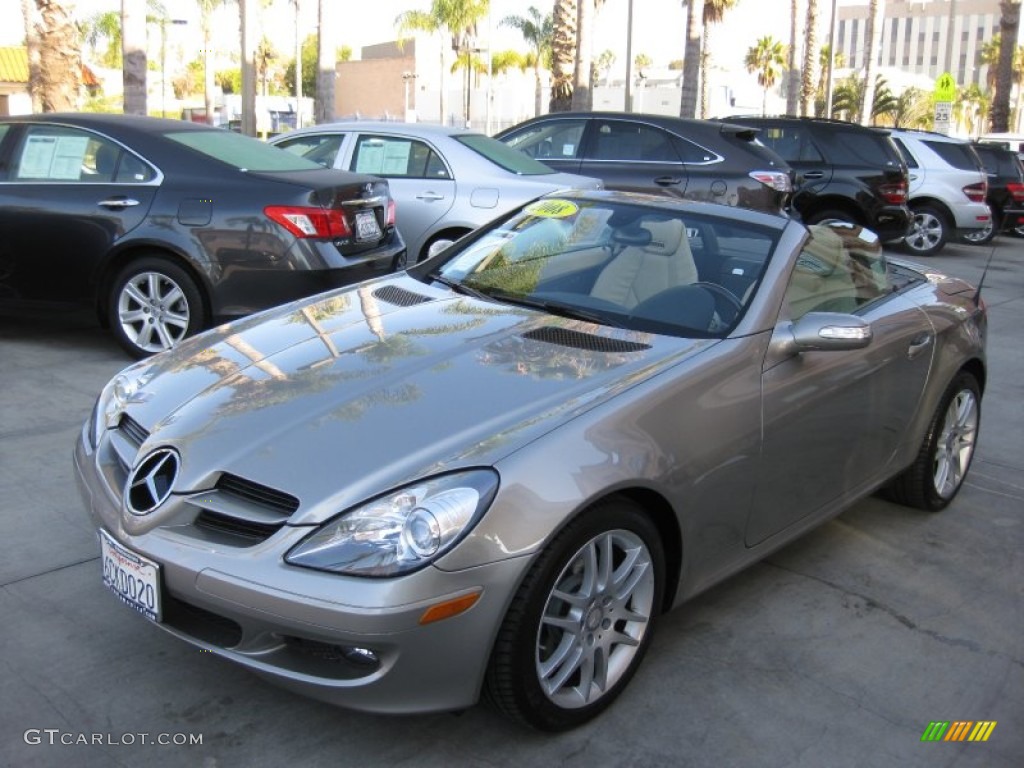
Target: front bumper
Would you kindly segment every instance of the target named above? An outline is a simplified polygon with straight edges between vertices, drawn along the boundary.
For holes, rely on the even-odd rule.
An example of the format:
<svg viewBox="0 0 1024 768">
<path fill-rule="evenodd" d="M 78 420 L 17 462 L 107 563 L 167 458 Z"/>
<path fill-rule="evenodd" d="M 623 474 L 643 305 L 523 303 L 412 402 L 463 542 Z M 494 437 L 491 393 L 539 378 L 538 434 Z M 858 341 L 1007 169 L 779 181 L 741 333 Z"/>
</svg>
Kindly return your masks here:
<svg viewBox="0 0 1024 768">
<path fill-rule="evenodd" d="M 365 580 L 286 565 L 281 556 L 313 529 L 288 525 L 255 546 L 227 546 L 203 537 L 179 521 L 133 537 L 123 527 L 119 489 L 113 488 L 103 442 L 93 451 L 85 427 L 74 450 L 75 473 L 83 501 L 95 524 L 128 548 L 160 564 L 163 613 L 160 627 L 200 648 L 236 662 L 286 688 L 331 703 L 370 712 L 409 713 L 459 709 L 474 704 L 480 693 L 493 639 L 529 558 L 515 558 L 450 573 L 431 567 L 400 578 Z M 472 608 L 454 617 L 424 625 L 418 623 L 427 607 L 475 591 L 481 595 Z M 372 650 L 375 660 L 356 650 Z"/>
</svg>

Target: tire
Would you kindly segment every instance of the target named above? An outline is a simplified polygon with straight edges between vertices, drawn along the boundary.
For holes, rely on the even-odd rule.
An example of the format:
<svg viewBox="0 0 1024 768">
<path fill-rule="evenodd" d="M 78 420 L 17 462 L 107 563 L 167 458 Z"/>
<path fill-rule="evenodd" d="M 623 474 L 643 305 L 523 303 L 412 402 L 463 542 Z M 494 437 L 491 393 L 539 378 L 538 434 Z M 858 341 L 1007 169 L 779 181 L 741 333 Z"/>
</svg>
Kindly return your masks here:
<svg viewBox="0 0 1024 768">
<path fill-rule="evenodd" d="M 597 716 L 621 693 L 638 667 L 650 643 L 664 590 L 664 555 L 657 528 L 636 504 L 618 497 L 597 504 L 568 525 L 540 554 L 513 598 L 496 640 L 484 686 L 485 698 L 502 713 L 519 722 L 544 731 L 560 731 L 578 726 Z M 613 568 L 607 583 L 602 583 L 602 566 Z"/>
<path fill-rule="evenodd" d="M 206 310 L 202 296 L 193 278 L 181 267 L 162 256 L 147 256 L 133 260 L 117 274 L 110 286 L 107 303 L 109 324 L 118 343 L 134 357 L 141 358 L 177 345 L 180 341 L 202 329 L 205 323 Z"/>
<path fill-rule="evenodd" d="M 420 252 L 417 259 L 417 263 L 424 261 L 447 247 L 466 234 L 470 230 L 456 230 L 443 232 L 436 235 L 431 238 L 425 243 Z"/>
<path fill-rule="evenodd" d="M 855 218 L 845 211 L 834 209 L 829 209 L 815 212 L 804 219 L 804 223 L 808 226 L 815 225 L 831 221 L 835 221 L 858 225 L 858 223 Z"/>
<path fill-rule="evenodd" d="M 938 405 L 914 463 L 890 483 L 886 495 L 892 500 L 907 506 L 933 512 L 941 511 L 953 500 L 962 486 L 974 454 L 980 421 L 980 388 L 974 376 L 962 370 L 951 381 Z"/>
<path fill-rule="evenodd" d="M 949 236 L 949 227 L 944 213 L 934 206 L 928 205 L 912 206 L 913 218 L 910 233 L 903 239 L 903 247 L 907 252 L 917 256 L 929 256 L 933 255 L 942 249 L 948 240 Z"/>
<path fill-rule="evenodd" d="M 991 219 L 984 229 L 972 231 L 964 234 L 961 238 L 967 243 L 973 245 L 982 245 L 987 244 L 993 240 L 996 234 L 996 228 Z"/>
</svg>

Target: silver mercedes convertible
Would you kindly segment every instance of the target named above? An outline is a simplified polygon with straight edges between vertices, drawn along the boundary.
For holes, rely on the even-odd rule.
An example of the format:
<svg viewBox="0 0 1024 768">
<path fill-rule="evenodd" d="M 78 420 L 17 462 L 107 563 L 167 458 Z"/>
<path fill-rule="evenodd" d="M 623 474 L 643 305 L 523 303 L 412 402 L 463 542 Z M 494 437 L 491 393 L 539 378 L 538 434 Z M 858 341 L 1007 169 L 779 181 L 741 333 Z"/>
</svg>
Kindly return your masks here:
<svg viewBox="0 0 1024 768">
<path fill-rule="evenodd" d="M 985 378 L 986 313 L 977 288 L 932 270 L 886 259 L 874 233 L 850 224 L 805 225 L 773 214 L 611 192 L 583 192 L 544 197 L 512 211 L 406 272 L 292 303 L 207 332 L 125 370 L 105 387 L 77 443 L 74 459 L 83 499 L 98 529 L 103 584 L 143 617 L 183 639 L 304 694 L 365 711 L 407 713 L 466 708 L 482 697 L 521 723 L 547 730 L 572 728 L 599 714 L 622 691 L 642 660 L 659 615 L 879 490 L 896 502 L 936 512 L 951 503 L 965 479 L 976 443 Z"/>
</svg>

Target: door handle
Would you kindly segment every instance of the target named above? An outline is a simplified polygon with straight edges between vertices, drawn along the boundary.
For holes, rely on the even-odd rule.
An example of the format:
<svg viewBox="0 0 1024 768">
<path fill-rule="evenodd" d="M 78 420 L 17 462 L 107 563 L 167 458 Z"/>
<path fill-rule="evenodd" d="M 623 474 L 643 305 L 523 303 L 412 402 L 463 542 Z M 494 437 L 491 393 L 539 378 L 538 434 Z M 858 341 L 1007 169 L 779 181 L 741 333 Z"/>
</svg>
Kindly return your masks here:
<svg viewBox="0 0 1024 768">
<path fill-rule="evenodd" d="M 908 359 L 912 359 L 920 354 L 930 347 L 932 340 L 932 335 L 926 332 L 922 332 L 913 338 L 909 345 L 907 354 Z"/>
<path fill-rule="evenodd" d="M 824 178 L 824 172 L 820 171 L 809 171 L 802 174 L 802 177 L 805 179 L 816 180 Z"/>
<path fill-rule="evenodd" d="M 140 204 L 140 201 L 131 198 L 123 197 L 118 198 L 109 198 L 98 203 L 98 206 L 115 209 L 123 209 L 136 206 Z"/>
<path fill-rule="evenodd" d="M 429 202 L 443 200 L 445 196 L 431 191 L 430 191 L 417 195 L 416 194 L 416 199 L 424 200 Z"/>
<path fill-rule="evenodd" d="M 678 177 L 670 176 L 662 176 L 654 179 L 655 183 L 662 186 L 677 185 L 681 183 L 682 179 Z"/>
</svg>

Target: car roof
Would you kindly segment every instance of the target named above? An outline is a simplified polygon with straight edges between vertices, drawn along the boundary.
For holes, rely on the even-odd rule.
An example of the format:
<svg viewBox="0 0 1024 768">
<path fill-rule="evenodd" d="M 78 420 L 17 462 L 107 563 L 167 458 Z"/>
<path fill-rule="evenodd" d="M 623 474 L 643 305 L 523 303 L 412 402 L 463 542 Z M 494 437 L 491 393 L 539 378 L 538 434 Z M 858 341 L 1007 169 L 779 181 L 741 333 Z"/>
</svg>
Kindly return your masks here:
<svg viewBox="0 0 1024 768">
<path fill-rule="evenodd" d="M 840 128 L 880 134 L 888 134 L 892 129 L 882 126 L 865 126 L 857 123 L 831 118 L 791 115 L 769 115 L 765 116 L 754 114 L 732 115 L 721 119 L 725 122 L 764 122 L 768 121 L 777 122 L 801 123 L 826 127 L 831 126 Z"/>
<path fill-rule="evenodd" d="M 309 126 L 282 134 L 274 139 L 280 139 L 286 137 L 337 131 L 371 131 L 399 133 L 423 137 L 477 135 L 486 135 L 479 131 L 463 128 L 422 123 L 413 123 L 386 121 L 369 121 L 351 120 L 349 121 L 337 121 Z"/>
<path fill-rule="evenodd" d="M 158 134 L 170 131 L 196 130 L 198 131 L 221 130 L 207 125 L 174 119 L 152 117 L 140 115 L 132 115 L 101 113 L 63 113 L 59 112 L 14 116 L 2 118 L 5 122 L 61 124 L 101 129 L 113 128 L 129 129 L 133 131 L 150 134 Z"/>
</svg>

